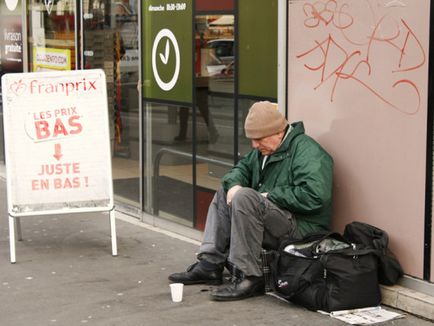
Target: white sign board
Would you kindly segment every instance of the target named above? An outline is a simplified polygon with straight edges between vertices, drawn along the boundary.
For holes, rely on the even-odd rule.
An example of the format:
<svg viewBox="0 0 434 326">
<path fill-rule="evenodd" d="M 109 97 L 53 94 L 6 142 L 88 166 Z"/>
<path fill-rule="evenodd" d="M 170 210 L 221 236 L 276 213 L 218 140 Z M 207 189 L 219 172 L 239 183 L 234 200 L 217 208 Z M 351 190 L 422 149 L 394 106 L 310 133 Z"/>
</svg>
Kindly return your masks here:
<svg viewBox="0 0 434 326">
<path fill-rule="evenodd" d="M 111 161 L 106 86 L 105 76 L 102 70 L 72 71 L 6 74 L 2 78 L 3 105 L 4 115 L 6 164 L 8 191 L 8 208 L 10 216 L 18 216 L 93 211 L 107 211 L 113 209 L 113 189 L 111 171 Z"/>
</svg>

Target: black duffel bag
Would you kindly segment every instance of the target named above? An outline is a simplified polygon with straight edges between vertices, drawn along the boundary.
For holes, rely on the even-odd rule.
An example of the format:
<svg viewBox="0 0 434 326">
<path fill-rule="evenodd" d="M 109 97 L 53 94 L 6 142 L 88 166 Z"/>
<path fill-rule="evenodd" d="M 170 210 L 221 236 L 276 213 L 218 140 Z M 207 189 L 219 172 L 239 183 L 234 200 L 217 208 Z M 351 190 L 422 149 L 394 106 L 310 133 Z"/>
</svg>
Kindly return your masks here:
<svg viewBox="0 0 434 326">
<path fill-rule="evenodd" d="M 282 244 L 271 266 L 274 288 L 277 295 L 312 310 L 332 311 L 376 306 L 381 303 L 381 295 L 378 283 L 378 265 L 377 258 L 371 249 L 358 249 L 352 244 L 347 241 L 338 233 L 316 233 L 296 241 L 289 241 Z"/>
<path fill-rule="evenodd" d="M 379 260 L 379 283 L 386 285 L 395 285 L 399 279 L 403 274 L 402 268 L 398 260 L 388 247 L 389 238 L 387 232 L 369 224 L 360 222 L 353 222 L 345 225 L 344 238 L 353 243 L 360 244 L 367 248 L 376 250 L 376 253 Z"/>
</svg>

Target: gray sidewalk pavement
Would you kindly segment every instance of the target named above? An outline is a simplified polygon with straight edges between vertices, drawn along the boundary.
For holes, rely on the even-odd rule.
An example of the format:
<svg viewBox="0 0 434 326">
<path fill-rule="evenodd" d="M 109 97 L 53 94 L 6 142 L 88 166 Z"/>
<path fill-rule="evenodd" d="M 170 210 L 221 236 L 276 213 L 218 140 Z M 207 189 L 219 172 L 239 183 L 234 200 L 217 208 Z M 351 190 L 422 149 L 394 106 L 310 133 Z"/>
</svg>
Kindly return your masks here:
<svg viewBox="0 0 434 326">
<path fill-rule="evenodd" d="M 168 276 L 171 272 L 184 270 L 194 259 L 194 253 L 198 248 L 197 242 L 176 235 L 138 222 L 135 218 L 118 215 L 117 224 L 118 257 L 111 257 L 111 248 L 109 218 L 107 214 L 93 213 L 50 216 L 36 216 L 21 218 L 23 240 L 16 243 L 17 264 L 11 264 L 9 260 L 9 246 L 5 181 L 0 179 L 0 207 L 3 213 L 0 223 L 0 326 L 79 325 L 207 325 L 239 326 L 244 325 L 345 325 L 337 320 L 281 301 L 269 296 L 258 297 L 240 301 L 224 303 L 211 301 L 209 297 L 210 286 L 198 285 L 185 287 L 182 303 L 172 303 L 170 296 Z M 405 318 L 384 323 L 388 325 L 432 325 L 432 322 L 406 314 Z"/>
</svg>

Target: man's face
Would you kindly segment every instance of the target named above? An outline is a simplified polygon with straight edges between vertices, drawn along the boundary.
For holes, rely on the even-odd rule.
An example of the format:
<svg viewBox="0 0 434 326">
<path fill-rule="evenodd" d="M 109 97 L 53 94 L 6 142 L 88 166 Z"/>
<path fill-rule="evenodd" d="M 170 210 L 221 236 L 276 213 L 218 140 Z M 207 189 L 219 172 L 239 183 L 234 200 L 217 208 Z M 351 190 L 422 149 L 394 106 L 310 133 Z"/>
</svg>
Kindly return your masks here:
<svg viewBox="0 0 434 326">
<path fill-rule="evenodd" d="M 269 136 L 257 139 L 251 139 L 252 147 L 259 150 L 263 156 L 265 156 L 273 154 L 278 148 L 282 140 L 284 133 L 284 131 L 279 132 L 279 133 Z"/>
</svg>

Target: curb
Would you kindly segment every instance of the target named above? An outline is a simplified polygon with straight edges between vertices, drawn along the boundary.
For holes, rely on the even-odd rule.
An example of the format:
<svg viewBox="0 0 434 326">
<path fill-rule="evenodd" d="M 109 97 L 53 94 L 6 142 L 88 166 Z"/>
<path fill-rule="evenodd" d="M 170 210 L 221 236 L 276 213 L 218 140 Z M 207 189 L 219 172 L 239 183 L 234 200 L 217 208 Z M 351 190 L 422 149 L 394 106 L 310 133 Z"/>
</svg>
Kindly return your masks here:
<svg viewBox="0 0 434 326">
<path fill-rule="evenodd" d="M 426 319 L 434 321 L 434 297 L 397 285 L 391 286 L 387 286 L 381 285 L 382 300 L 382 304 L 401 310 Z"/>
</svg>

